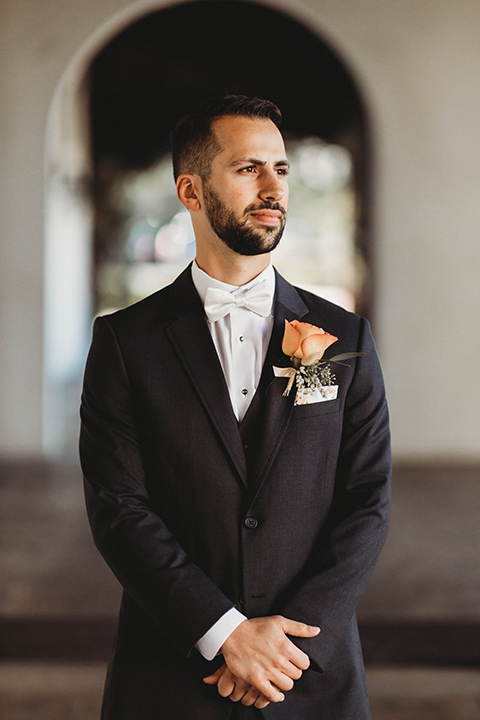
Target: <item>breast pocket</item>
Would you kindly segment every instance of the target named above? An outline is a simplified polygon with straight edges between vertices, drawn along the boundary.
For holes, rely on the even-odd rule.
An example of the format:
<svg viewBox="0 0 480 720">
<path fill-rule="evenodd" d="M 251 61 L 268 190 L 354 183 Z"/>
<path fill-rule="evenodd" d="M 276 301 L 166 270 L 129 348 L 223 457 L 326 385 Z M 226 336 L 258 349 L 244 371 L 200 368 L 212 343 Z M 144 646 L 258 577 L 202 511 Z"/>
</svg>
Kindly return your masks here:
<svg viewBox="0 0 480 720">
<path fill-rule="evenodd" d="M 338 399 L 302 405 L 294 406 L 293 409 L 293 417 L 296 419 L 305 419 L 317 416 L 331 415 L 340 411 L 341 407 L 340 399 Z"/>
</svg>

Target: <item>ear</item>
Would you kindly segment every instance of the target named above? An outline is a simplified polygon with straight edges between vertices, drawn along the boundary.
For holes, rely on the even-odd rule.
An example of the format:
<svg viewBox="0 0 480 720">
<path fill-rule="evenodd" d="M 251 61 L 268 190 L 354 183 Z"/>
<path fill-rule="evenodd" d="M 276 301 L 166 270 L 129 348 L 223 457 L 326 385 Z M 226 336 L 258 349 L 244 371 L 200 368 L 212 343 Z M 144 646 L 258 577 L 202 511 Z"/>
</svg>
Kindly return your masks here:
<svg viewBox="0 0 480 720">
<path fill-rule="evenodd" d="M 200 209 L 201 205 L 200 201 L 201 193 L 201 181 L 198 175 L 184 173 L 179 176 L 176 183 L 177 189 L 177 195 L 180 201 L 185 207 L 191 211 L 196 211 Z"/>
</svg>

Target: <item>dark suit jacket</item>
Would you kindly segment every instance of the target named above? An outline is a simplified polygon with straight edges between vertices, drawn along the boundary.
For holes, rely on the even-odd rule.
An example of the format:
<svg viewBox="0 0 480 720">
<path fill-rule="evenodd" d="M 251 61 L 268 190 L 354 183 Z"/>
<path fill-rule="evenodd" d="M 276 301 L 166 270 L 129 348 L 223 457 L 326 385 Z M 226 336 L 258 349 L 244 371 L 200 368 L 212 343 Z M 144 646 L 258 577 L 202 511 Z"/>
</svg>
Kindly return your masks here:
<svg viewBox="0 0 480 720">
<path fill-rule="evenodd" d="M 82 410 L 81 455 L 88 511 L 95 542 L 124 588 L 118 633 L 108 673 L 103 717 L 112 720 L 208 720 L 228 718 L 233 704 L 201 681 L 222 661 L 206 662 L 193 645 L 227 610 L 236 605 L 248 617 L 278 614 L 322 627 L 318 638 L 296 641 L 311 657 L 311 665 L 282 704 L 272 704 L 263 711 L 264 717 L 281 720 L 362 720 L 370 718 L 355 610 L 387 533 L 390 471 L 388 416 L 381 373 L 367 321 L 309 293 L 296 289 L 277 276 L 274 330 L 265 366 L 263 412 L 257 454 L 249 469 L 222 370 L 188 268 L 173 284 L 129 308 L 97 320 L 85 376 Z M 295 391 L 283 398 L 286 379 L 273 377 L 272 364 L 289 365 L 280 348 L 285 318 L 310 322 L 339 337 L 326 356 L 352 351 L 367 353 L 334 369 L 340 390 L 336 400 L 304 406 L 293 406 Z"/>
</svg>

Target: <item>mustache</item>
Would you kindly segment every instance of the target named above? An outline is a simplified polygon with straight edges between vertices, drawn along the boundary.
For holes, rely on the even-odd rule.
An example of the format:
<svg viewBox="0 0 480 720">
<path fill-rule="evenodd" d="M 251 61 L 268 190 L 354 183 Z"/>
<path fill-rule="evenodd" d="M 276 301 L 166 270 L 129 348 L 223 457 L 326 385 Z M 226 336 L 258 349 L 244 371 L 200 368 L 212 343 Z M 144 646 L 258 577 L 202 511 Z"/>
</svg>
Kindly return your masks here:
<svg viewBox="0 0 480 720">
<path fill-rule="evenodd" d="M 284 207 L 277 202 L 264 202 L 260 203 L 253 203 L 245 209 L 244 214 L 261 210 L 273 210 L 278 211 L 284 216 L 286 215 L 286 211 Z"/>
</svg>

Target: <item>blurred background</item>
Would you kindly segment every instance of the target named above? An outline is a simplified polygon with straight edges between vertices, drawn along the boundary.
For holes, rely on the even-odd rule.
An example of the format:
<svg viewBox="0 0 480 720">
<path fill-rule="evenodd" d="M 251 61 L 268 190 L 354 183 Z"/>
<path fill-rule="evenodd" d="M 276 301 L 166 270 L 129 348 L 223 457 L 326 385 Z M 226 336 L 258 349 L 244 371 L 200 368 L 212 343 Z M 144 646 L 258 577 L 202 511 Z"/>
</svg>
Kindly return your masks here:
<svg viewBox="0 0 480 720">
<path fill-rule="evenodd" d="M 383 366 L 391 412 L 394 456 L 392 529 L 359 611 L 374 720 L 471 720 L 480 719 L 480 374 L 478 368 L 480 353 L 480 168 L 480 4 L 474 0 L 347 0 L 144 2 L 121 0 L 2 0 L 0 7 L 0 249 L 0 716 L 5 720 L 92 720 L 98 717 L 103 680 L 119 604 L 119 586 L 94 549 L 86 521 L 77 455 L 78 411 L 82 375 L 94 315 L 127 305 L 171 281 L 195 255 L 190 221 L 175 196 L 168 149 L 168 132 L 193 103 L 209 96 L 232 92 L 269 98 L 281 106 L 292 173 L 290 222 L 273 262 L 288 279 L 370 318 Z"/>
</svg>

